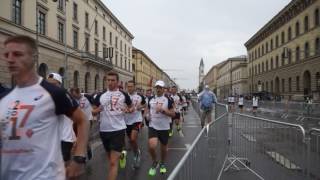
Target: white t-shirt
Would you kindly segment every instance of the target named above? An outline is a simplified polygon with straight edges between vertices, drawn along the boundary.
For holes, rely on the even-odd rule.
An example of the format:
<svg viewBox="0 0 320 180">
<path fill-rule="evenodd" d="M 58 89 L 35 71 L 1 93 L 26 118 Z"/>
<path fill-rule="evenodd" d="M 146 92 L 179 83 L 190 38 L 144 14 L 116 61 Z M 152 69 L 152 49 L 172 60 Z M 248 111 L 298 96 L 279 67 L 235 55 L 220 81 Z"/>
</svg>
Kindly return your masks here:
<svg viewBox="0 0 320 180">
<path fill-rule="evenodd" d="M 253 98 L 253 107 L 258 107 L 258 99 L 257 98 Z"/>
<path fill-rule="evenodd" d="M 187 101 L 185 96 L 183 95 L 182 94 L 182 98 L 183 104 L 182 105 L 183 107 L 187 107 Z"/>
<path fill-rule="evenodd" d="M 238 105 L 244 105 L 244 101 L 243 97 L 239 97 L 239 100 Z"/>
<path fill-rule="evenodd" d="M 161 97 L 154 96 L 156 97 L 151 98 L 148 105 L 150 113 L 150 124 L 149 126 L 157 130 L 169 130 L 170 128 L 171 117 L 168 116 L 160 112 L 156 112 L 156 109 L 158 106 L 163 108 L 164 109 L 172 109 L 174 101 L 164 96 L 159 96 Z"/>
<path fill-rule="evenodd" d="M 125 112 L 124 114 L 124 109 L 128 106 L 132 104 L 132 102 L 128 94 L 124 92 L 117 90 L 113 91 L 108 91 L 102 94 L 97 95 L 97 96 L 94 101 L 95 106 L 102 106 L 103 110 L 100 113 L 100 131 L 103 132 L 111 132 L 126 129 L 126 124 L 124 118 Z"/>
<path fill-rule="evenodd" d="M 61 150 L 61 135 L 59 129 L 59 125 L 62 115 L 71 116 L 78 105 L 66 91 L 47 82 L 40 77 L 38 83 L 34 85 L 22 88 L 16 87 L 0 100 L 0 124 L 2 127 L 2 157 L 0 179 L 5 180 L 35 180 L 65 180 L 65 170 Z"/>
<path fill-rule="evenodd" d="M 181 109 L 182 101 L 181 103 L 179 95 L 175 94 L 174 96 L 172 93 L 171 97 L 174 101 L 175 105 L 175 112 L 179 113 Z"/>
<path fill-rule="evenodd" d="M 60 128 L 59 128 L 61 132 L 61 140 L 65 142 L 74 142 L 76 141 L 76 137 L 75 133 L 73 129 L 73 121 L 66 116 L 65 115 L 61 115 L 60 118 L 62 119 L 60 123 Z"/>
<path fill-rule="evenodd" d="M 228 102 L 231 102 L 231 97 L 228 97 Z"/>
<path fill-rule="evenodd" d="M 135 93 L 131 95 L 129 94 L 131 100 L 134 107 L 134 112 L 130 113 L 126 113 L 125 115 L 125 119 L 126 125 L 131 125 L 137 122 L 142 122 L 142 114 L 141 110 L 137 110 L 138 106 L 140 105 L 144 105 L 146 102 L 144 97 L 136 93 Z"/>
<path fill-rule="evenodd" d="M 81 95 L 80 99 L 76 99 L 76 100 L 79 104 L 80 109 L 83 111 L 86 116 L 87 120 L 93 120 L 92 109 L 92 107 L 88 99 L 83 95 Z"/>
</svg>

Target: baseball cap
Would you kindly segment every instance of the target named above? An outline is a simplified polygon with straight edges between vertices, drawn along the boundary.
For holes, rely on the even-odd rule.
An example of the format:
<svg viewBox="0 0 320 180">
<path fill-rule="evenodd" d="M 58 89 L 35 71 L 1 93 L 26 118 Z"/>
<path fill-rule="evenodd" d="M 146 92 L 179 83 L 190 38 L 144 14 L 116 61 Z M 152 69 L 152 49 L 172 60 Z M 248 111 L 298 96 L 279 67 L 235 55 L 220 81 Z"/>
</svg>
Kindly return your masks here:
<svg viewBox="0 0 320 180">
<path fill-rule="evenodd" d="M 62 83 L 62 76 L 61 78 L 60 74 L 56 73 L 50 73 L 48 76 L 48 78 L 52 78 L 56 80 L 60 83 Z"/>
<path fill-rule="evenodd" d="M 155 84 L 155 88 L 156 86 L 165 87 L 165 84 L 162 80 L 158 80 Z"/>
</svg>

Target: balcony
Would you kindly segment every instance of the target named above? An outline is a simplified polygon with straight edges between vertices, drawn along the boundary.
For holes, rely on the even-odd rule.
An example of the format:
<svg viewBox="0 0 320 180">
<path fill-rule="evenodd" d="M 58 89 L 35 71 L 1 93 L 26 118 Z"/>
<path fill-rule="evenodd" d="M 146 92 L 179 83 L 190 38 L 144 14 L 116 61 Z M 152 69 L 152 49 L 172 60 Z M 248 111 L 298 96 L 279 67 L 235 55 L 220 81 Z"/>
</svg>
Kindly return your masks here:
<svg viewBox="0 0 320 180">
<path fill-rule="evenodd" d="M 88 52 L 81 52 L 81 58 L 87 61 L 85 62 L 88 63 L 100 66 L 101 66 L 102 64 L 103 68 L 110 70 L 114 67 L 113 66 L 112 62 L 108 59 L 104 59 L 98 56 L 96 56 Z"/>
</svg>

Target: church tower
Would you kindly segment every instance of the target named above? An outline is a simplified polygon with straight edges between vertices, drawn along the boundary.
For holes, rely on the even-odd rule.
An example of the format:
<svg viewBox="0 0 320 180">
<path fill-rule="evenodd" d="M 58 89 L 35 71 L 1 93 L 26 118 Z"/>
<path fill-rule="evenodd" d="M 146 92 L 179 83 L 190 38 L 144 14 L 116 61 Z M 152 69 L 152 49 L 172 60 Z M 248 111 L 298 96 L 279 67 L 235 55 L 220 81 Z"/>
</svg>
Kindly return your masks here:
<svg viewBox="0 0 320 180">
<path fill-rule="evenodd" d="M 204 65 L 203 58 L 201 58 L 199 69 L 199 87 L 200 87 L 202 82 L 205 75 L 204 74 Z"/>
</svg>

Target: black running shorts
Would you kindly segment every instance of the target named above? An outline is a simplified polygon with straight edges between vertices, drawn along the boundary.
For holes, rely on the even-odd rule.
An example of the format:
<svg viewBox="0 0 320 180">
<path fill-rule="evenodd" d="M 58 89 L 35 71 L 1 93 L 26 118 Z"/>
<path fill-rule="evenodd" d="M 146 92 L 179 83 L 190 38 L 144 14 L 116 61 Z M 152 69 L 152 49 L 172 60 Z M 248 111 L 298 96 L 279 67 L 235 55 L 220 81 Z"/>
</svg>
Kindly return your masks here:
<svg viewBox="0 0 320 180">
<path fill-rule="evenodd" d="M 131 136 L 131 132 L 134 130 L 139 132 L 139 130 L 140 130 L 142 126 L 142 122 L 135 122 L 135 123 L 131 125 L 127 125 L 126 132 L 126 133 L 129 138 Z"/>
<path fill-rule="evenodd" d="M 169 136 L 169 130 L 157 130 L 151 127 L 149 127 L 148 133 L 149 139 L 151 138 L 155 138 L 155 137 L 159 139 L 159 140 L 162 145 L 166 145 L 168 144 Z"/>
<path fill-rule="evenodd" d="M 123 150 L 125 143 L 125 129 L 122 130 L 110 132 L 100 132 L 100 137 L 102 141 L 104 147 L 107 152 L 114 151 L 120 152 Z"/>
</svg>

